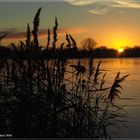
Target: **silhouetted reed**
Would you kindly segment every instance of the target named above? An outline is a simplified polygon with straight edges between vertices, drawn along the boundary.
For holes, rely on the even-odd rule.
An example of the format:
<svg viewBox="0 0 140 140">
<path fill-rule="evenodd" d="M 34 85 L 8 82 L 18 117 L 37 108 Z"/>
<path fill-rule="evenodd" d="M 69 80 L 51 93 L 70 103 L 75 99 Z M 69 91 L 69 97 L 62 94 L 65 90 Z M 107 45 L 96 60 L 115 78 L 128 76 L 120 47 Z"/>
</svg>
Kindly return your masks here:
<svg viewBox="0 0 140 140">
<path fill-rule="evenodd" d="M 113 126 L 117 126 L 122 124 L 121 116 L 124 114 L 123 109 L 115 103 L 115 98 L 118 94 L 119 90 L 117 89 L 121 87 L 120 83 L 128 76 L 120 77 L 120 73 L 118 73 L 112 86 L 110 87 L 104 87 L 105 80 L 105 76 L 100 69 L 101 60 L 97 66 L 93 66 L 93 57 L 89 58 L 89 68 L 82 65 L 80 59 L 77 64 L 69 62 L 72 61 L 67 59 L 67 53 L 71 54 L 78 50 L 76 42 L 72 36 L 66 33 L 66 44 L 65 42 L 60 45 L 59 57 L 55 58 L 51 57 L 46 59 L 40 56 L 45 52 L 52 56 L 56 53 L 57 47 L 57 30 L 58 26 L 57 17 L 55 20 L 55 25 L 53 29 L 53 40 L 52 47 L 50 41 L 51 41 L 50 30 L 48 30 L 48 40 L 46 48 L 42 49 L 39 45 L 38 36 L 39 18 L 41 7 L 35 16 L 33 24 L 33 40 L 31 40 L 31 33 L 29 24 L 27 24 L 27 35 L 26 42 L 20 42 L 19 46 L 12 44 L 14 51 L 13 57 L 9 59 L 5 59 L 1 60 L 0 65 L 0 134 L 12 134 L 13 137 L 82 137 L 105 138 L 109 138 L 111 133 L 109 129 Z"/>
</svg>

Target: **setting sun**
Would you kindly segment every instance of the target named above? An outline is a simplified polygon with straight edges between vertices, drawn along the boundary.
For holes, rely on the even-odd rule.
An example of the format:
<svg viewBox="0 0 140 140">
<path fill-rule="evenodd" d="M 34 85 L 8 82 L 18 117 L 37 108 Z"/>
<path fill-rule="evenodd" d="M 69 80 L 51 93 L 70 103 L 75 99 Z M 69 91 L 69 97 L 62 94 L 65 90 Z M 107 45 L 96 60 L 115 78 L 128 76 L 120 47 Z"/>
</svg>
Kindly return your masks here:
<svg viewBox="0 0 140 140">
<path fill-rule="evenodd" d="M 118 48 L 118 52 L 121 53 L 125 50 L 122 48 Z"/>
<path fill-rule="evenodd" d="M 124 51 L 125 48 L 129 46 L 133 46 L 134 44 L 132 42 L 130 37 L 126 35 L 125 37 L 125 35 L 121 35 L 121 32 L 119 36 L 119 33 L 116 34 L 112 35 L 113 36 L 109 38 L 111 38 L 110 46 L 115 49 L 119 51 L 117 52 L 121 52 L 120 53 Z"/>
<path fill-rule="evenodd" d="M 119 54 L 123 53 L 126 47 L 127 48 L 128 46 L 132 46 L 131 40 L 127 35 L 126 37 L 123 35 L 118 36 L 120 35 L 118 34 L 117 34 L 113 36 L 112 34 L 111 44 L 112 48 L 116 49 Z"/>
</svg>

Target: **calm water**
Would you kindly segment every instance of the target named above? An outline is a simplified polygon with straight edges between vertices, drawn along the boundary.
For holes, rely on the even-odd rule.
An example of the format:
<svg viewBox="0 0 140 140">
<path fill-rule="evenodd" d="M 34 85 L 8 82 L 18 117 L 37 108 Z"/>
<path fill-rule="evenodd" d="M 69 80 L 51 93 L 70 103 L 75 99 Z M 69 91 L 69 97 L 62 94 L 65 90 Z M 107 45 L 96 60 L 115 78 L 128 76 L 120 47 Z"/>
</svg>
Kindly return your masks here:
<svg viewBox="0 0 140 140">
<path fill-rule="evenodd" d="M 125 108 L 125 109 L 128 113 L 128 117 L 125 119 L 129 122 L 126 123 L 127 128 L 120 128 L 120 130 L 116 132 L 121 138 L 140 138 L 140 58 L 126 58 L 124 59 L 95 59 L 93 63 L 94 63 L 94 68 L 98 64 L 100 60 L 102 60 L 101 66 L 100 69 L 101 69 L 103 73 L 107 73 L 106 78 L 106 85 L 107 87 L 111 85 L 112 84 L 117 73 L 118 72 L 120 71 L 122 76 L 129 74 L 129 77 L 122 83 L 123 89 L 121 90 L 122 94 L 119 96 L 124 99 L 118 99 L 120 104 L 123 105 L 127 105 Z M 81 62 L 82 64 L 86 66 L 88 65 L 88 61 L 87 59 L 83 59 Z"/>
<path fill-rule="evenodd" d="M 120 71 L 122 76 L 126 74 L 130 74 L 130 76 L 124 81 L 122 85 L 123 85 L 122 93 L 120 96 L 124 98 L 129 98 L 127 99 L 121 99 L 121 103 L 127 105 L 127 107 L 125 107 L 125 110 L 129 113 L 128 116 L 127 121 L 128 119 L 127 128 L 122 128 L 119 134 L 121 138 L 140 138 L 140 58 L 132 58 L 128 59 L 102 59 L 101 70 L 107 70 L 102 72 L 107 72 L 106 80 L 108 84 L 112 83 L 115 77 L 116 73 Z M 98 59 L 94 60 L 94 62 L 95 67 L 98 64 L 99 60 L 100 59 Z M 86 59 L 82 61 L 84 65 L 87 65 L 88 61 Z"/>
</svg>

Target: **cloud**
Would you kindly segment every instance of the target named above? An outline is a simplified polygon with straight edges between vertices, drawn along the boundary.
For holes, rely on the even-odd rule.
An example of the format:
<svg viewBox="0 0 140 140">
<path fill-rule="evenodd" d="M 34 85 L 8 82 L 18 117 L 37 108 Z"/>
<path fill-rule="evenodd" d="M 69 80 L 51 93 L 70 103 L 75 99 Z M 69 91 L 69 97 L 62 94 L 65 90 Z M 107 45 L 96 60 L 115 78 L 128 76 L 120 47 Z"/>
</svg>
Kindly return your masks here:
<svg viewBox="0 0 140 140">
<path fill-rule="evenodd" d="M 68 2 L 73 5 L 80 5 L 80 6 L 93 4 L 93 3 L 98 1 L 96 0 L 65 0 L 63 1 Z M 97 0 L 99 1 L 101 0 Z"/>
<path fill-rule="evenodd" d="M 0 36 L 5 35 L 3 34 L 10 33 L 4 38 L 7 39 L 25 39 L 26 37 L 26 32 L 18 32 L 17 29 L 14 29 L 10 30 L 12 29 L 8 30 L 10 29 L 5 29 L 4 31 L 4 29 L 0 31 Z M 57 33 L 58 31 L 58 35 L 65 35 L 67 33 L 73 34 L 82 33 L 86 31 L 87 31 L 87 29 L 83 27 L 74 27 L 76 28 L 72 28 L 58 29 Z M 49 30 L 45 29 L 40 29 L 39 32 L 39 37 L 43 38 L 41 37 L 47 37 L 47 31 Z M 51 29 L 51 34 L 52 36 L 53 32 Z"/>
<path fill-rule="evenodd" d="M 140 9 L 140 1 L 136 0 L 65 0 L 63 1 L 67 2 L 72 5 L 83 6 L 89 6 L 87 5 L 91 6 L 91 5 L 95 7 L 91 9 L 88 9 L 89 12 L 93 14 L 103 15 L 107 13 L 111 8 L 127 8 Z"/>
<path fill-rule="evenodd" d="M 100 15 L 104 15 L 110 10 L 108 8 L 104 8 L 96 7 L 95 9 L 89 10 L 90 13 Z"/>
<path fill-rule="evenodd" d="M 99 5 L 104 3 L 108 3 L 110 5 L 108 6 L 118 7 L 133 8 L 140 8 L 140 2 L 137 0 L 64 0 L 64 1 L 69 3 L 73 5 L 77 5 L 81 6 L 85 5 L 98 4 Z"/>
<path fill-rule="evenodd" d="M 113 5 L 113 2 L 111 6 L 113 7 L 126 8 L 140 8 L 140 2 L 138 2 L 134 0 L 129 1 L 129 0 L 128 1 L 124 0 L 118 0 L 118 2 L 117 0 L 115 4 L 115 1 Z"/>
</svg>

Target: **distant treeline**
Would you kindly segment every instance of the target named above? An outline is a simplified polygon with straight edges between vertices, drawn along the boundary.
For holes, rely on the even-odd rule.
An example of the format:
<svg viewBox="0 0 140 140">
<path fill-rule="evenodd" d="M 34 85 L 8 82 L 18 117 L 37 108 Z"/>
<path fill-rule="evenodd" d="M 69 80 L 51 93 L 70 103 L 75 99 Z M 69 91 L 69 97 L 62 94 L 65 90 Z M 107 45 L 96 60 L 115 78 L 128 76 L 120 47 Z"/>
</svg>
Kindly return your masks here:
<svg viewBox="0 0 140 140">
<path fill-rule="evenodd" d="M 120 57 L 140 57 L 140 46 L 135 46 L 131 48 L 126 48 L 123 53 L 120 54 Z"/>
<path fill-rule="evenodd" d="M 34 52 L 29 53 L 25 50 L 21 51 L 22 50 L 17 48 L 16 50 L 9 47 L 1 46 L 0 49 L 0 57 L 5 58 L 9 58 L 20 57 L 24 58 L 29 57 L 33 57 L 50 58 L 58 58 L 62 56 L 66 56 L 68 58 L 86 58 L 90 57 L 97 58 L 109 58 L 126 57 L 140 57 L 140 46 L 136 46 L 132 48 L 126 48 L 122 53 L 118 53 L 118 51 L 114 49 L 109 49 L 105 47 L 100 47 L 92 49 L 94 50 L 78 49 L 80 50 L 72 48 L 67 49 L 63 49 L 59 48 L 54 50 L 50 48 L 48 49 L 44 49 L 44 51 L 42 47 L 42 51 L 38 51 L 37 54 Z"/>
</svg>

